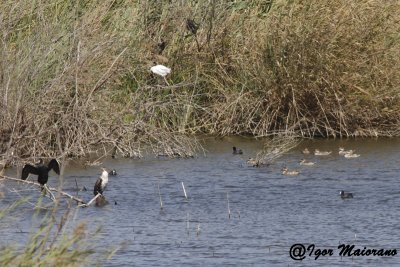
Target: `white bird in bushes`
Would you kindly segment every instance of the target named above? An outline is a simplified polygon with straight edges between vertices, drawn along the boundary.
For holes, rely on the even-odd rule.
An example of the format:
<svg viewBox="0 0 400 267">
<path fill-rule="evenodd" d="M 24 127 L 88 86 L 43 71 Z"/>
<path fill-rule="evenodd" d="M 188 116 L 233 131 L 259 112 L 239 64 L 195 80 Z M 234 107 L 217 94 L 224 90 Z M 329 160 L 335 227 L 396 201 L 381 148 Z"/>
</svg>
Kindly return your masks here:
<svg viewBox="0 0 400 267">
<path fill-rule="evenodd" d="M 159 75 L 163 77 L 167 84 L 168 86 L 169 84 L 166 79 L 165 76 L 171 72 L 171 69 L 163 65 L 155 65 L 150 68 L 151 72 L 153 72 L 155 74 Z"/>
</svg>

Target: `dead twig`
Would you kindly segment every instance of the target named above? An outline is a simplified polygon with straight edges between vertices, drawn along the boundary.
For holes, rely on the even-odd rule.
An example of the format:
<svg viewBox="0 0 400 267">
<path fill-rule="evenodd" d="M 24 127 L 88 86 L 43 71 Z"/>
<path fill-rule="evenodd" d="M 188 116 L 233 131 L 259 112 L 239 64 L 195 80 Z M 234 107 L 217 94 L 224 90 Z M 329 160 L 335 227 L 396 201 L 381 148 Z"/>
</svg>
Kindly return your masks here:
<svg viewBox="0 0 400 267">
<path fill-rule="evenodd" d="M 72 195 L 65 192 L 57 189 L 55 188 L 49 187 L 46 185 L 45 187 L 48 192 L 52 191 L 57 192 L 62 195 L 75 201 L 78 203 L 85 204 L 85 200 L 84 202 L 83 200 L 73 196 Z M 0 179 L 2 179 L 20 182 L 27 184 L 34 185 L 40 188 L 42 188 L 42 185 L 36 182 L 18 179 L 19 178 L 7 177 L 9 176 L 0 175 Z M 52 193 L 51 195 L 54 197 L 54 196 Z"/>
<path fill-rule="evenodd" d="M 87 203 L 83 203 L 78 205 L 78 207 L 87 207 L 91 205 L 97 198 L 101 196 L 101 194 L 99 193 Z"/>
</svg>

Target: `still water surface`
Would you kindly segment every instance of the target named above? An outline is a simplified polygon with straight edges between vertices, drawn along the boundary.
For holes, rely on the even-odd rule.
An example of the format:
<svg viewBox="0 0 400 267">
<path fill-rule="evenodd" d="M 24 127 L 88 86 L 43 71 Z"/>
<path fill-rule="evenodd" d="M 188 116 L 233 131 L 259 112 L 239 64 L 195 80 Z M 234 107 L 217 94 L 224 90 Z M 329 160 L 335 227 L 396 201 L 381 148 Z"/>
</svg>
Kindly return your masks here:
<svg viewBox="0 0 400 267">
<path fill-rule="evenodd" d="M 112 258 L 103 260 L 104 266 L 400 266 L 400 255 L 389 257 L 339 257 L 338 244 L 355 244 L 356 248 L 385 249 L 400 249 L 400 139 L 326 140 L 305 141 L 267 167 L 255 168 L 246 166 L 246 158 L 255 155 L 263 142 L 241 138 L 226 138 L 222 140 L 208 139 L 205 144 L 206 154 L 192 159 L 157 159 L 153 157 L 137 160 L 121 159 L 104 161 L 103 165 L 117 170 L 118 176 L 111 176 L 105 195 L 111 203 L 103 208 L 91 207 L 77 210 L 70 226 L 82 220 L 88 222 L 90 231 L 102 226 L 95 245 L 100 254 L 106 248 L 119 248 Z M 32 206 L 25 204 L 18 210 L 18 220 L 4 219 L 0 223 L 1 245 L 23 243 L 32 231 Z M 80 187 L 85 185 L 90 191 L 78 193 L 81 197 L 88 200 L 92 197 L 92 188 L 100 172 L 99 167 L 83 168 L 70 163 L 66 169 L 64 190 L 74 192 L 76 179 Z M 333 256 L 318 257 L 307 255 L 303 261 L 294 261 L 289 255 L 290 248 L 294 243 L 315 244 L 315 249 L 333 249 Z M 20 197 L 8 188 L 24 188 L 13 183 L 7 183 L 6 197 L 0 200 L 2 208 Z M 334 151 L 331 156 L 321 157 L 312 155 L 304 156 L 300 153 L 304 148 Z M 362 157 L 347 159 L 337 153 L 340 146 L 357 151 Z M 281 175 L 281 167 L 286 166 L 301 171 L 298 176 L 293 177 Z M 340 189 L 354 193 L 354 199 L 342 200 L 339 195 Z M 303 158 L 316 162 L 315 166 L 300 166 L 298 162 Z M 244 155 L 232 155 L 231 149 L 233 145 L 244 149 Z M 49 182 L 49 186 L 57 186 L 57 179 L 53 172 Z M 19 193 L 25 196 L 38 196 L 37 190 Z M 160 189 L 164 208 L 161 212 L 157 183 Z M 184 183 L 189 199 L 185 199 L 180 182 Z M 16 175 L 16 170 L 10 170 L 7 175 Z M 227 196 L 231 215 L 229 219 Z"/>
</svg>

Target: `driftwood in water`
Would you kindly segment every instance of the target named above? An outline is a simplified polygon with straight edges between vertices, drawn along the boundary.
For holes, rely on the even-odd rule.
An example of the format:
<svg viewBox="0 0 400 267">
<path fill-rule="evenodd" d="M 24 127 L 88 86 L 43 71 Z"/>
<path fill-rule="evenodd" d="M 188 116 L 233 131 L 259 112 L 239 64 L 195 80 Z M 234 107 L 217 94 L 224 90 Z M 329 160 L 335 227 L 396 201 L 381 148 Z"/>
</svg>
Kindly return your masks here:
<svg viewBox="0 0 400 267">
<path fill-rule="evenodd" d="M 104 196 L 102 195 L 100 195 L 97 199 L 96 197 L 96 201 L 95 205 L 98 207 L 102 207 L 108 204 L 108 202 Z"/>
<path fill-rule="evenodd" d="M 47 190 L 57 192 L 66 197 L 71 199 L 75 201 L 79 204 L 83 204 L 86 205 L 85 201 L 83 201 L 83 200 L 65 192 L 57 189 L 56 188 L 48 187 Z M 0 175 L 0 179 L 10 180 L 20 182 L 26 184 L 34 185 L 40 188 L 42 188 L 42 185 L 36 182 L 18 179 L 19 178 L 7 177 L 9 176 Z"/>
<path fill-rule="evenodd" d="M 104 206 L 109 203 L 108 202 L 102 194 L 99 193 L 87 203 L 80 204 L 79 207 L 86 207 L 90 206 L 94 201 L 95 203 L 95 205 L 100 207 Z"/>
</svg>

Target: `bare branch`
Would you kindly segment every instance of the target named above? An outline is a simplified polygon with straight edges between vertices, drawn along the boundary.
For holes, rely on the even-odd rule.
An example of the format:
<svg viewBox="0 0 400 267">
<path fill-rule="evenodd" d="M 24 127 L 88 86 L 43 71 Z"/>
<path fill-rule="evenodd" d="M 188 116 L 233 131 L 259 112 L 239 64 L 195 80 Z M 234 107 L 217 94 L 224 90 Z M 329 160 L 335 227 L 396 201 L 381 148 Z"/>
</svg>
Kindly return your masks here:
<svg viewBox="0 0 400 267">
<path fill-rule="evenodd" d="M 75 201 L 79 204 L 85 204 L 85 200 L 84 202 L 83 200 L 73 196 L 72 195 L 60 190 L 56 189 L 57 188 L 48 187 L 46 186 L 48 191 L 54 191 L 59 193 L 62 195 Z M 38 186 L 36 187 L 42 188 L 42 185 L 36 182 L 18 179 L 19 178 L 7 177 L 9 176 L 0 175 L 0 179 L 10 180 L 25 183 L 23 184 L 28 184 Z"/>
</svg>

